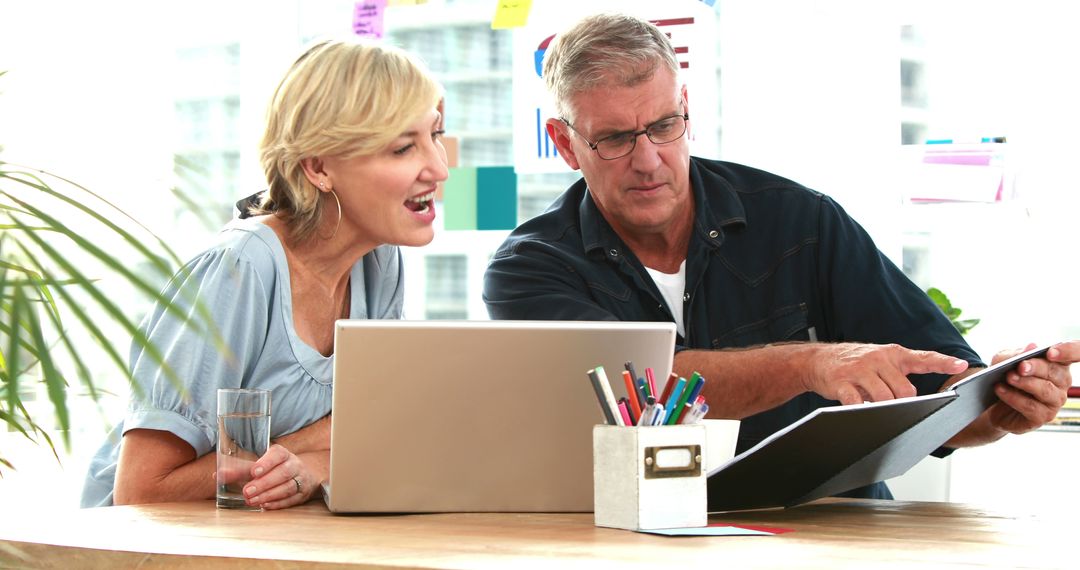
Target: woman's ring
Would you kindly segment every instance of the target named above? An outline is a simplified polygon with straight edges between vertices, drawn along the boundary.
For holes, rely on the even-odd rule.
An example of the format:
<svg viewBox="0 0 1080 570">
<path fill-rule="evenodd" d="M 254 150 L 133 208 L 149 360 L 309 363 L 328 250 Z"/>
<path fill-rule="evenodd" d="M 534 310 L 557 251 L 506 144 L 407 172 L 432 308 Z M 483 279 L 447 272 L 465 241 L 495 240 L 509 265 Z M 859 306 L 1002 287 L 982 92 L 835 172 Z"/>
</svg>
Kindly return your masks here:
<svg viewBox="0 0 1080 570">
<path fill-rule="evenodd" d="M 296 486 L 296 493 L 299 494 L 302 492 L 302 484 L 299 478 L 298 477 L 294 477 L 292 478 Z"/>
</svg>

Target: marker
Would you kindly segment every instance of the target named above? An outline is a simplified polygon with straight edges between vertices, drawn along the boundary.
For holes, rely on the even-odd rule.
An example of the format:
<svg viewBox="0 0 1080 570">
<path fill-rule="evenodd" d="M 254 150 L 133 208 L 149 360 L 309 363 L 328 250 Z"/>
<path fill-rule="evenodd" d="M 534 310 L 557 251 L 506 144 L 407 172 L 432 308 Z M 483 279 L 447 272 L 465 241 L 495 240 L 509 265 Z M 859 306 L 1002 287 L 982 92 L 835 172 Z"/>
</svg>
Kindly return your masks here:
<svg viewBox="0 0 1080 570">
<path fill-rule="evenodd" d="M 630 373 L 631 377 L 635 380 L 638 376 L 632 361 L 625 361 L 624 366 L 625 370 Z"/>
<path fill-rule="evenodd" d="M 671 372 L 668 379 L 666 384 L 658 401 L 667 404 L 670 395 L 672 390 L 679 379 L 679 375 L 674 372 Z"/>
<path fill-rule="evenodd" d="M 625 398 L 621 398 L 618 403 L 619 412 L 623 423 L 620 425 L 629 426 L 634 425 L 630 416 L 629 412 L 627 408 L 627 403 Z"/>
<path fill-rule="evenodd" d="M 631 425 L 637 425 L 637 420 L 641 414 L 641 406 L 638 399 L 634 381 L 630 372 L 623 370 L 622 374 L 628 402 L 631 413 L 631 418 L 635 421 Z"/>
<path fill-rule="evenodd" d="M 647 367 L 645 370 L 648 392 L 648 394 L 656 398 L 658 394 L 655 382 L 655 379 L 653 371 L 651 367 Z"/>
<path fill-rule="evenodd" d="M 588 376 L 596 394 L 598 402 L 605 419 L 605 423 L 609 425 L 617 425 L 612 409 L 608 405 L 600 379 L 595 370 L 595 369 L 586 371 Z"/>
<path fill-rule="evenodd" d="M 637 378 L 636 383 L 636 390 L 639 402 L 641 402 L 643 409 L 648 395 L 645 380 L 642 378 Z"/>
<path fill-rule="evenodd" d="M 698 378 L 698 382 L 691 387 L 690 392 L 684 403 L 684 407 L 681 409 L 679 418 L 676 419 L 675 423 L 681 423 L 682 417 L 686 412 L 688 408 L 694 404 L 702 391 L 706 380 L 697 372 L 693 372 L 693 376 Z"/>
<path fill-rule="evenodd" d="M 685 417 L 688 415 L 690 410 L 692 409 L 693 403 L 688 401 L 679 409 L 679 413 L 675 417 L 674 421 L 670 422 L 670 425 L 676 425 L 689 423 L 685 421 Z"/>
<path fill-rule="evenodd" d="M 675 386 L 672 390 L 666 401 L 665 409 L 668 410 L 664 425 L 670 425 L 678 414 L 678 403 L 680 398 L 683 394 L 687 382 L 685 378 L 680 378 L 675 382 Z M 665 387 L 665 392 L 668 390 Z"/>
<path fill-rule="evenodd" d="M 680 417 L 684 412 L 684 408 L 693 390 L 695 389 L 702 379 L 699 373 L 695 371 L 692 373 L 691 378 L 683 387 L 684 388 L 675 402 L 674 407 L 670 407 L 671 411 L 665 425 L 673 425 L 677 424 Z"/>
<path fill-rule="evenodd" d="M 617 425 L 622 426 L 626 425 L 618 413 L 618 407 L 609 381 L 604 370 L 603 366 L 598 366 L 595 371 L 599 379 L 600 384 L 604 394 L 605 399 L 614 416 L 614 423 L 611 425 Z"/>
</svg>

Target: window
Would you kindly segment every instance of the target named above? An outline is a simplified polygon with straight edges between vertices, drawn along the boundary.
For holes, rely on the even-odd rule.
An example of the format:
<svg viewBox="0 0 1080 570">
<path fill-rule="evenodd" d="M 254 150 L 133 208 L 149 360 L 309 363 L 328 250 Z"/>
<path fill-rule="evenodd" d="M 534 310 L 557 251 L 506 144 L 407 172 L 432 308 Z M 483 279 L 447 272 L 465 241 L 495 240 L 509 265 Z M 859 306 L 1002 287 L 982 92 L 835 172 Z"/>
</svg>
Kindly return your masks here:
<svg viewBox="0 0 1080 570">
<path fill-rule="evenodd" d="M 425 284 L 426 292 L 426 319 L 466 319 L 468 315 L 465 301 L 466 295 L 466 279 L 467 259 L 466 255 L 430 255 L 425 258 L 426 274 Z"/>
</svg>

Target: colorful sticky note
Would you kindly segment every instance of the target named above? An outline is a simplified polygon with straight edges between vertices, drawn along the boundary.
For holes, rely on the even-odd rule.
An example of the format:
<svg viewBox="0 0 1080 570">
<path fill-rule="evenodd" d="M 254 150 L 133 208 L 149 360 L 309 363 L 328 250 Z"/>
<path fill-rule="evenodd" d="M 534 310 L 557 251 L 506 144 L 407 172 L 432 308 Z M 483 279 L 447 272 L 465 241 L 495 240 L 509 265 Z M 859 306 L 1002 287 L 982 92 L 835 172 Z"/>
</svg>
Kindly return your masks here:
<svg viewBox="0 0 1080 570">
<path fill-rule="evenodd" d="M 529 12 L 531 8 L 532 0 L 497 0 L 496 12 L 492 22 L 492 29 L 506 29 L 519 27 L 523 27 L 527 22 Z"/>
<path fill-rule="evenodd" d="M 376 39 L 382 39 L 384 32 L 384 22 L 385 8 L 387 4 L 387 0 L 360 0 L 355 3 L 353 14 L 353 21 L 352 25 L 354 33 L 359 36 Z"/>
<path fill-rule="evenodd" d="M 517 178 L 513 167 L 459 167 L 450 169 L 449 179 L 444 183 L 443 202 L 444 227 L 448 230 L 504 230 L 513 229 L 517 222 Z"/>
</svg>

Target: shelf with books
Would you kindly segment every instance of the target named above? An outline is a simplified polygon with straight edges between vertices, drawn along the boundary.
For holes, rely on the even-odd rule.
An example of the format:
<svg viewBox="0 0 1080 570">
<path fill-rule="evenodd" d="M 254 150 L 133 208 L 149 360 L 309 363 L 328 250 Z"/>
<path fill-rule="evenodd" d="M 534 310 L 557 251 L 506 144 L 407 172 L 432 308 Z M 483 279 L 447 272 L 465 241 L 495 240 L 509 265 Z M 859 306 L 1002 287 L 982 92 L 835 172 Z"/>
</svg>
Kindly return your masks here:
<svg viewBox="0 0 1080 570">
<path fill-rule="evenodd" d="M 1069 389 L 1069 396 L 1066 402 L 1059 411 L 1055 419 L 1046 425 L 1047 429 L 1071 428 L 1063 431 L 1080 431 L 1080 394 L 1077 393 L 1080 389 L 1074 387 Z"/>
</svg>

